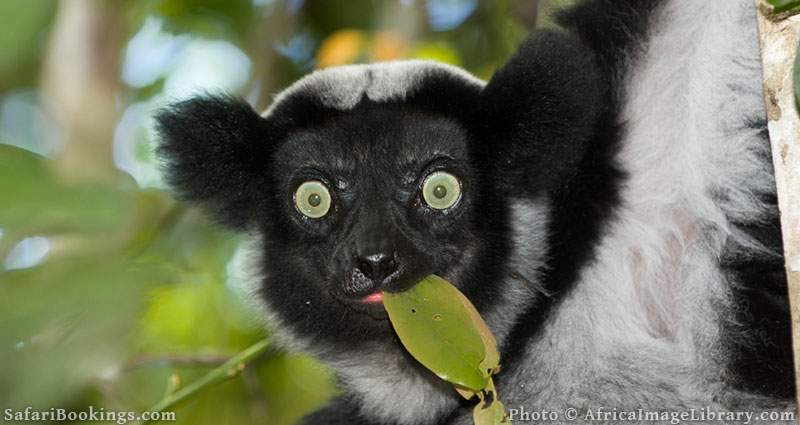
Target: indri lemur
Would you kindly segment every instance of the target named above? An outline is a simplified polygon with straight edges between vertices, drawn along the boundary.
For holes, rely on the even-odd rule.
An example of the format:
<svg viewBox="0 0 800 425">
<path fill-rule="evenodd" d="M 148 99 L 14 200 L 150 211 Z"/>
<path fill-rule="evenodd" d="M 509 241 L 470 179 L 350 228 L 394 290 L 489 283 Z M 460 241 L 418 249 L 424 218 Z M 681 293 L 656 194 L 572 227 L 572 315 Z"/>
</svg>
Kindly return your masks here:
<svg viewBox="0 0 800 425">
<path fill-rule="evenodd" d="M 224 225 L 249 234 L 252 292 L 284 348 L 312 353 L 335 371 L 345 393 L 304 421 L 309 424 L 459 424 L 471 422 L 471 407 L 448 385 L 417 364 L 397 341 L 381 305 L 380 291 L 403 291 L 431 272 L 449 279 L 474 302 L 501 345 L 503 372 L 494 380 L 507 407 L 556 410 L 567 408 L 770 410 L 791 410 L 794 391 L 783 258 L 763 101 L 755 6 L 751 0 L 588 0 L 557 14 L 563 31 L 536 31 L 486 83 L 456 67 L 425 61 L 404 61 L 328 68 L 308 75 L 279 94 L 262 115 L 242 101 L 223 95 L 202 95 L 172 105 L 156 116 L 162 140 L 159 150 L 169 182 L 180 197 L 203 208 Z"/>
</svg>

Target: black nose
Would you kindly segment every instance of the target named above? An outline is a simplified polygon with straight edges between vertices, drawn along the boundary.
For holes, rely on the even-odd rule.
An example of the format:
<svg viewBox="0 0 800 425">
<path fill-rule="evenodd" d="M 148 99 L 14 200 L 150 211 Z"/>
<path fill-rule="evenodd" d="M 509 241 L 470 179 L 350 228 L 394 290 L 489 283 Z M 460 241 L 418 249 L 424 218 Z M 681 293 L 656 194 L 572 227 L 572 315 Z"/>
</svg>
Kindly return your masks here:
<svg viewBox="0 0 800 425">
<path fill-rule="evenodd" d="M 357 259 L 356 267 L 364 276 L 376 282 L 381 282 L 398 270 L 398 266 L 393 256 L 381 253 L 364 256 L 359 256 Z"/>
</svg>

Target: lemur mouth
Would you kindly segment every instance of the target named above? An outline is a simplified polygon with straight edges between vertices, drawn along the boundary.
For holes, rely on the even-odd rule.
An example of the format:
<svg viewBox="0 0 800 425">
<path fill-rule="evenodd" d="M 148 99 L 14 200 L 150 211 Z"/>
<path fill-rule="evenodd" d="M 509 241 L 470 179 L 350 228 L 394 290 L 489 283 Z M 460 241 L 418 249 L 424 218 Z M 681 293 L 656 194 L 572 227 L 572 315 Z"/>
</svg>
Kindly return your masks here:
<svg viewBox="0 0 800 425">
<path fill-rule="evenodd" d="M 382 295 L 383 291 L 403 290 L 400 279 L 405 270 L 401 267 L 379 281 L 377 281 L 366 276 L 358 270 L 351 273 L 342 290 L 341 295 L 348 300 L 363 304 L 378 304 L 382 302 Z"/>
<path fill-rule="evenodd" d="M 358 314 L 363 315 L 380 322 L 388 321 L 388 315 L 384 308 L 382 303 L 383 299 L 383 293 L 379 290 L 363 297 L 358 298 L 338 296 L 334 298 L 344 307 Z"/>
<path fill-rule="evenodd" d="M 401 268 L 388 276 L 380 282 L 376 282 L 357 273 L 351 275 L 348 287 L 349 291 L 339 291 L 337 298 L 341 302 L 357 312 L 364 313 L 374 318 L 382 320 L 388 320 L 388 317 L 383 307 L 383 298 L 384 292 L 401 292 L 411 287 L 422 278 L 420 277 L 431 273 L 417 273 L 413 275 L 407 274 L 405 269 Z"/>
</svg>

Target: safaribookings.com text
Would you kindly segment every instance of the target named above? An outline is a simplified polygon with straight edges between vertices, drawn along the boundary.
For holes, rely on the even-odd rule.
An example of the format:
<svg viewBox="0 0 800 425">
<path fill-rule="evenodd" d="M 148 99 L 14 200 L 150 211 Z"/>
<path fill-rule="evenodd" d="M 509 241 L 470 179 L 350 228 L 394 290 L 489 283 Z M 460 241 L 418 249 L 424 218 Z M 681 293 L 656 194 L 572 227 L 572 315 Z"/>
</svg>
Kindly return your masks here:
<svg viewBox="0 0 800 425">
<path fill-rule="evenodd" d="M 79 411 L 72 411 L 61 408 L 37 409 L 31 407 L 27 407 L 23 409 L 4 409 L 1 416 L 4 421 L 13 423 L 36 422 L 46 421 L 53 422 L 69 422 L 80 421 L 87 422 L 94 421 L 115 423 L 119 425 L 136 422 L 157 421 L 175 421 L 176 417 L 174 412 L 144 412 L 122 411 L 108 411 L 103 408 L 96 408 L 90 405 L 87 410 Z"/>
</svg>

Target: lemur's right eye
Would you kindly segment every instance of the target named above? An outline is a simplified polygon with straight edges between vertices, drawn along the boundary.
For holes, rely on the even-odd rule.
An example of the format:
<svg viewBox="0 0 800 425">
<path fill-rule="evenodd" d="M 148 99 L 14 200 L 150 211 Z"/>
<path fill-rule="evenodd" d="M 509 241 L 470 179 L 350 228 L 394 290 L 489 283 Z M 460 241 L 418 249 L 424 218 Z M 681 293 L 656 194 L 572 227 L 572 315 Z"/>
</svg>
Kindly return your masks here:
<svg viewBox="0 0 800 425">
<path fill-rule="evenodd" d="M 314 219 L 323 217 L 329 212 L 331 204 L 331 197 L 328 189 L 325 184 L 317 180 L 310 180 L 301 184 L 295 192 L 294 197 L 295 208 L 301 213 L 306 216 Z"/>
</svg>

